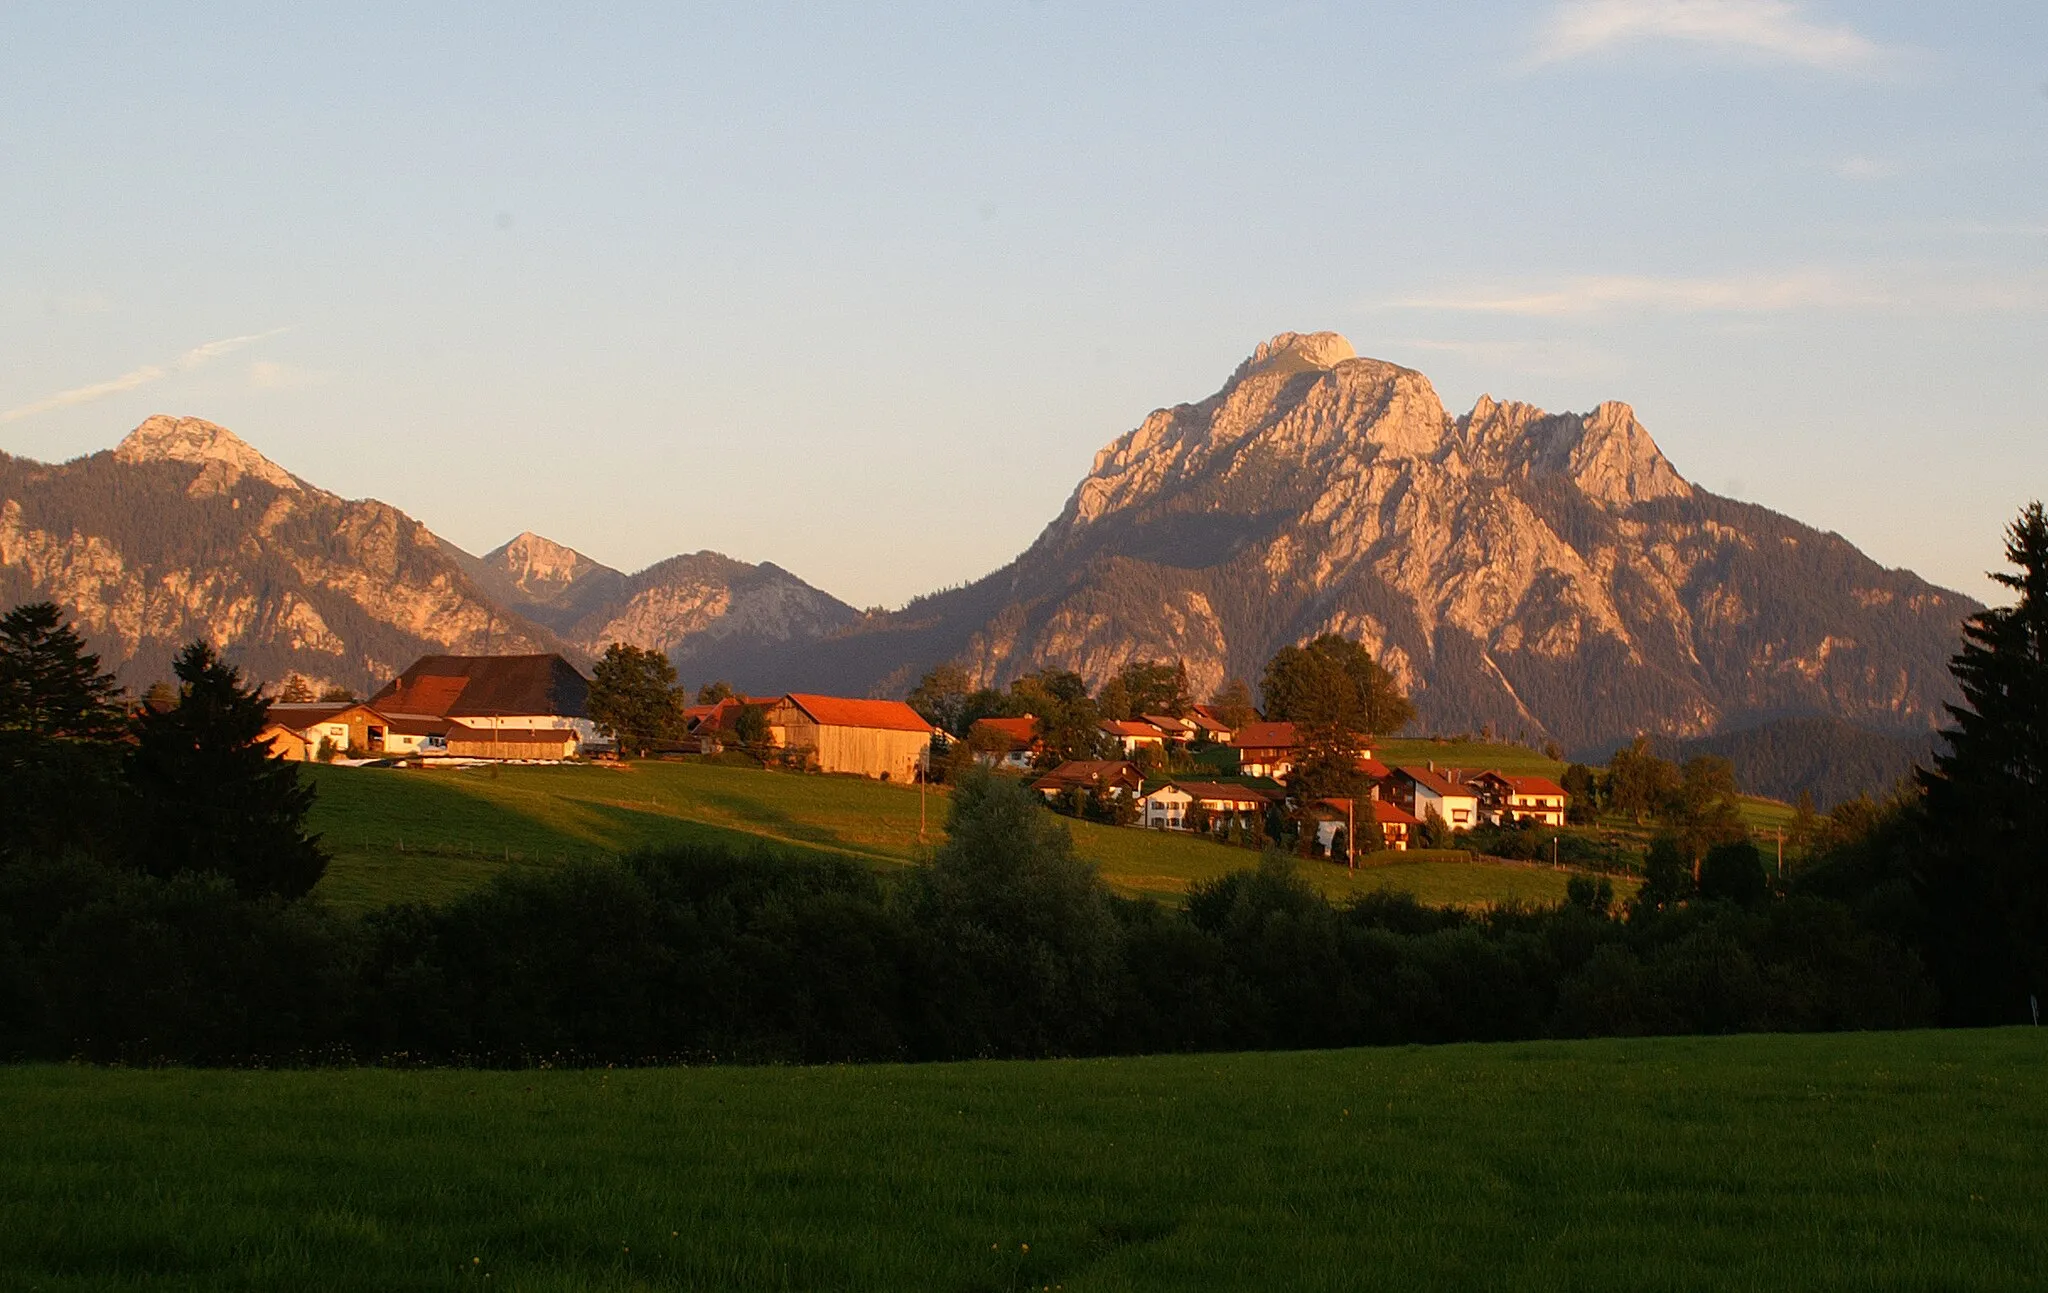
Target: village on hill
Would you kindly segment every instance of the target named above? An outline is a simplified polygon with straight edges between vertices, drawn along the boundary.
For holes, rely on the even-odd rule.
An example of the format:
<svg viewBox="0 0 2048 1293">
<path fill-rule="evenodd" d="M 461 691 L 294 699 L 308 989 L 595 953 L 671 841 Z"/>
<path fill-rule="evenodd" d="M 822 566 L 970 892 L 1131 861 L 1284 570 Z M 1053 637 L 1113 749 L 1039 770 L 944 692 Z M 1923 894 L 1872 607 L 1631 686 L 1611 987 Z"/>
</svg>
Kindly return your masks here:
<svg viewBox="0 0 2048 1293">
<path fill-rule="evenodd" d="M 970 717 L 956 734 L 906 701 L 793 692 L 769 696 L 733 695 L 714 683 L 691 705 L 664 688 L 674 720 L 651 741 L 637 741 L 625 722 L 607 716 L 606 680 L 588 678 L 560 654 L 425 655 L 366 701 L 338 695 L 309 701 L 295 678 L 271 705 L 262 740 L 279 760 L 448 767 L 497 762 L 611 761 L 633 751 L 660 758 L 740 755 L 782 769 L 913 783 L 956 779 L 969 765 L 1020 776 L 1056 811 L 1121 826 L 1201 835 L 1258 848 L 1291 833 L 1307 854 L 1335 859 L 1449 839 L 1478 827 L 1565 826 L 1571 795 L 1550 777 L 1480 767 L 1390 765 L 1374 757 L 1373 739 L 1346 726 L 1267 719 L 1238 696 L 1235 704 L 1199 703 L 1169 695 L 1158 712 L 1094 720 L 1092 728 L 1056 741 L 1047 721 L 1032 713 Z M 1297 769 L 1335 758 L 1338 776 L 1297 776 Z M 649 653 L 619 647 L 612 656 L 643 666 Z M 1163 675 L 1167 667 L 1139 661 L 1136 675 Z"/>
</svg>

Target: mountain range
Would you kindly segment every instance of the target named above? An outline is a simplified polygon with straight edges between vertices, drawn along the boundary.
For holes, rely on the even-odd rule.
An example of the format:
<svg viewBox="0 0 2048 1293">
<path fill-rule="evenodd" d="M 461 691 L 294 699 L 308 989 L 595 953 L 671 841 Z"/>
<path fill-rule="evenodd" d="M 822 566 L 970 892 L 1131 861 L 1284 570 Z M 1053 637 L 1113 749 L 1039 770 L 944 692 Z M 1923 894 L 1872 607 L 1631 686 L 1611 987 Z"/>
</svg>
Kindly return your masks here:
<svg viewBox="0 0 2048 1293">
<path fill-rule="evenodd" d="M 1425 729 L 1494 732 L 1586 750 L 1642 731 L 1684 741 L 1795 716 L 1821 716 L 1887 732 L 1928 733 L 1955 694 L 1946 666 L 1974 600 L 1871 561 L 1842 538 L 1686 482 L 1624 403 L 1562 415 L 1488 397 L 1452 416 L 1422 373 L 1357 355 L 1340 335 L 1284 333 L 1263 344 L 1208 398 L 1157 410 L 1101 451 L 1060 514 L 1017 559 L 986 577 L 885 613 L 862 613 L 780 568 L 697 551 L 628 575 L 531 532 L 474 557 L 386 503 L 338 498 L 285 471 L 224 429 L 194 418 L 151 417 L 112 450 L 54 466 L 0 454 L 0 601 L 58 600 L 131 686 L 164 677 L 173 647 L 198 635 L 219 643 L 252 674 L 376 687 L 424 652 L 559 650 L 583 664 L 613 640 L 667 651 L 689 684 L 721 676 L 744 688 L 902 695 L 930 665 L 955 660 L 988 686 L 1040 667 L 1072 668 L 1097 684 L 1132 657 L 1183 659 L 1198 690 L 1257 675 L 1274 649 L 1328 630 L 1360 638 L 1414 697 Z"/>
</svg>

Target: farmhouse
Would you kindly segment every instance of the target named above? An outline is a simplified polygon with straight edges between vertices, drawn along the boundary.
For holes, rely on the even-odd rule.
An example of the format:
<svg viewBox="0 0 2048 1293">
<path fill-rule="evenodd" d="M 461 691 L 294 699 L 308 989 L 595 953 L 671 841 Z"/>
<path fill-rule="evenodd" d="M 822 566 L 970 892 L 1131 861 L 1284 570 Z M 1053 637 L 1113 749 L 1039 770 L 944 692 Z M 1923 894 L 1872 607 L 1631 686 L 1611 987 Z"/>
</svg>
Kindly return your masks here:
<svg viewBox="0 0 2048 1293">
<path fill-rule="evenodd" d="M 1014 771 L 1029 771 L 1043 747 L 1036 716 L 1025 715 L 1012 718 L 988 717 L 977 719 L 971 725 L 967 739 L 976 761 L 984 765 Z"/>
<path fill-rule="evenodd" d="M 1495 771 L 1485 771 L 1470 777 L 1467 782 L 1479 795 L 1481 820 L 1510 825 L 1530 821 L 1547 826 L 1563 827 L 1566 822 L 1568 796 L 1562 787 L 1547 778 L 1534 775 L 1506 774 Z"/>
<path fill-rule="evenodd" d="M 1409 848 L 1411 832 L 1422 823 L 1396 804 L 1377 798 L 1349 802 L 1341 799 L 1320 799 L 1310 808 L 1317 827 L 1316 840 L 1318 847 L 1328 854 L 1339 831 L 1355 818 L 1365 820 L 1368 814 L 1379 825 L 1384 846 L 1388 850 L 1405 851 Z"/>
<path fill-rule="evenodd" d="M 1247 724 L 1235 734 L 1229 744 L 1238 751 L 1240 774 L 1248 776 L 1262 776 L 1284 779 L 1293 767 L 1299 742 L 1295 724 L 1288 722 L 1255 722 Z"/>
<path fill-rule="evenodd" d="M 855 699 L 791 692 L 768 707 L 767 718 L 772 743 L 788 749 L 807 749 L 814 752 L 820 771 L 853 774 L 893 781 L 915 782 L 928 758 L 930 742 L 938 730 L 902 701 Z"/>
<path fill-rule="evenodd" d="M 1174 715 L 1158 714 L 1143 714 L 1140 719 L 1154 728 L 1169 742 L 1181 745 L 1191 744 L 1196 735 L 1197 728 L 1191 721 Z"/>
<path fill-rule="evenodd" d="M 573 731 L 580 746 L 599 740 L 587 712 L 588 680 L 558 653 L 503 656 L 434 655 L 423 657 L 370 699 L 369 705 L 381 713 L 424 720 L 444 719 L 471 732 L 558 729 Z M 450 754 L 457 743 L 455 732 L 449 732 Z M 466 735 L 460 739 L 465 746 L 475 744 Z M 541 738 L 544 744 L 557 740 L 551 735 Z"/>
<path fill-rule="evenodd" d="M 1140 824 L 1150 828 L 1174 830 L 1193 830 L 1206 817 L 1206 830 L 1222 834 L 1232 823 L 1249 828 L 1255 821 L 1262 825 L 1266 809 L 1277 798 L 1271 793 L 1254 787 L 1190 781 L 1167 783 L 1140 797 Z"/>
<path fill-rule="evenodd" d="M 741 712 L 748 708 L 758 708 L 764 714 L 782 698 L 773 696 L 725 697 L 711 704 L 687 706 L 684 712 L 685 732 L 684 749 L 707 755 L 720 753 L 727 745 L 739 742 L 736 721 Z"/>
<path fill-rule="evenodd" d="M 1138 795 L 1142 789 L 1143 777 L 1136 764 L 1126 761 L 1067 761 L 1031 783 L 1031 788 L 1038 791 L 1050 800 L 1061 794 L 1077 790 L 1091 793 L 1099 788 L 1111 796 Z"/>
<path fill-rule="evenodd" d="M 389 719 L 368 706 L 357 702 L 279 703 L 269 705 L 267 725 L 261 737 L 271 745 L 274 757 L 299 760 L 321 758 L 323 743 L 329 753 L 361 758 L 383 754 Z"/>
<path fill-rule="evenodd" d="M 1436 770 L 1404 766 L 1395 770 L 1387 783 L 1392 799 L 1419 822 L 1427 819 L 1432 812 L 1454 830 L 1468 830 L 1479 823 L 1479 797 L 1473 788 Z"/>
<path fill-rule="evenodd" d="M 1135 755 L 1141 747 L 1148 746 L 1163 749 L 1167 739 L 1166 734 L 1148 722 L 1136 720 L 1104 720 L 1099 725 L 1099 730 L 1118 743 L 1124 755 Z"/>
</svg>

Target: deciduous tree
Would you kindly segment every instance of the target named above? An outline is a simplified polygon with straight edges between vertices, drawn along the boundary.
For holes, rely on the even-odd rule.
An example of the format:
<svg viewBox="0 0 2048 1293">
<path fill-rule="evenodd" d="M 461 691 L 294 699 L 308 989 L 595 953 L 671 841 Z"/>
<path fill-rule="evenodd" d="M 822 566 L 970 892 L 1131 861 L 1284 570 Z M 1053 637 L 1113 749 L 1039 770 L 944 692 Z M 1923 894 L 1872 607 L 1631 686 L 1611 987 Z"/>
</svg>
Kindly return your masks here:
<svg viewBox="0 0 2048 1293">
<path fill-rule="evenodd" d="M 1319 636 L 1304 646 L 1282 648 L 1266 666 L 1262 687 L 1267 719 L 1369 734 L 1389 735 L 1408 725 L 1414 717 L 1413 705 L 1402 695 L 1394 678 L 1357 642 L 1334 633 Z"/>
<path fill-rule="evenodd" d="M 680 737 L 683 729 L 684 693 L 672 663 L 659 651 L 616 642 L 610 644 L 594 668 L 588 703 L 591 720 L 617 741 L 620 755 L 645 754 L 655 744 Z"/>
</svg>

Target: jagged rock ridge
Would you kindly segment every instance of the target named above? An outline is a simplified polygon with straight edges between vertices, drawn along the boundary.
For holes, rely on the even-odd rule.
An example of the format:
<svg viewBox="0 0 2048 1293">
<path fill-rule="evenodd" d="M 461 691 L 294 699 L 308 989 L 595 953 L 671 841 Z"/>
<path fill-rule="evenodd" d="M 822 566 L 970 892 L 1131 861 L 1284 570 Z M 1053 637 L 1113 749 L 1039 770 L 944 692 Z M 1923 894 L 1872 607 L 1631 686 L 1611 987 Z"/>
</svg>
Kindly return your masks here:
<svg viewBox="0 0 2048 1293">
<path fill-rule="evenodd" d="M 1841 538 L 1686 483 L 1624 403 L 1566 415 L 1484 397 L 1464 416 L 1451 417 L 1422 373 L 1355 354 L 1336 333 L 1284 334 L 1264 344 L 1209 399 L 1157 411 L 1101 452 L 1062 513 L 1017 561 L 974 584 L 862 622 L 822 642 L 797 662 L 813 686 L 898 691 L 933 662 L 954 658 L 988 684 L 1043 665 L 1075 669 L 1097 683 L 1131 657 L 1182 658 L 1203 689 L 1236 675 L 1253 679 L 1276 648 L 1330 629 L 1360 637 L 1411 690 L 1430 729 L 1495 729 L 1584 748 L 1641 730 L 1687 737 L 1782 714 L 1821 713 L 1877 726 L 1927 729 L 1954 693 L 1945 665 L 1972 600 L 1871 562 Z"/>
<path fill-rule="evenodd" d="M 692 682 L 723 676 L 743 685 L 763 684 L 784 652 L 857 619 L 856 611 L 772 564 L 749 565 L 709 552 L 678 556 L 629 576 L 529 531 L 479 559 L 432 534 L 424 525 L 382 502 L 343 499 L 292 475 L 225 428 L 198 418 L 149 417 L 112 451 L 53 466 L 0 454 L 0 600 L 7 604 L 48 597 L 66 607 L 106 661 L 132 687 L 166 677 L 171 653 L 194 637 L 212 641 L 257 678 L 275 681 L 293 673 L 362 690 L 379 687 L 422 653 L 559 651 L 582 664 L 613 640 L 668 651 Z"/>
<path fill-rule="evenodd" d="M 614 641 L 667 653 L 688 682 L 722 677 L 744 686 L 765 685 L 783 654 L 855 621 L 858 611 L 769 562 L 753 566 L 709 551 L 672 557 L 630 576 L 596 562 L 574 550 L 528 532 L 472 563 L 480 581 L 507 605 L 552 628 L 594 656 Z"/>
<path fill-rule="evenodd" d="M 168 677 L 170 655 L 194 637 L 214 642 L 255 677 L 277 681 L 292 672 L 361 689 L 379 685 L 423 653 L 564 650 L 553 632 L 501 608 L 474 583 L 427 528 L 397 509 L 373 500 L 345 500 L 293 476 L 227 430 L 201 419 L 158 416 L 146 420 L 115 449 L 53 466 L 0 454 L 0 605 L 47 598 L 65 607 L 109 666 L 132 688 Z"/>
</svg>

